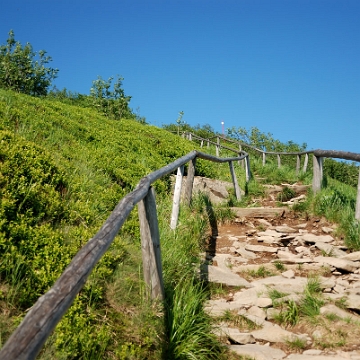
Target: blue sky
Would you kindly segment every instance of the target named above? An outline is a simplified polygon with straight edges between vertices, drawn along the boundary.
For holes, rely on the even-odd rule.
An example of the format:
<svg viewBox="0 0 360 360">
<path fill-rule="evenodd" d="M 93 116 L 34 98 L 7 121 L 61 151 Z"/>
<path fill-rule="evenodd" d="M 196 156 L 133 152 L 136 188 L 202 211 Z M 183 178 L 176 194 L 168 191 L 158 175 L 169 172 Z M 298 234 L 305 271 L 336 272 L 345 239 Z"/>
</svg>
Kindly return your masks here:
<svg viewBox="0 0 360 360">
<path fill-rule="evenodd" d="M 360 0 L 354 0 L 113 0 L 71 0 L 1 0 L 0 23 L 0 43 L 5 44 L 10 29 L 15 30 L 15 38 L 23 44 L 30 41 L 35 51 L 45 49 L 53 59 L 52 66 L 60 70 L 55 83 L 58 88 L 88 94 L 93 80 L 99 75 L 105 78 L 119 74 L 124 77 L 125 94 L 132 96 L 131 107 L 145 117 L 149 123 L 159 126 L 176 121 L 179 112 L 184 111 L 183 119 L 190 125 L 209 124 L 218 132 L 222 132 L 221 121 L 225 122 L 225 127 L 257 127 L 263 132 L 269 132 L 282 141 L 306 142 L 309 149 L 329 149 L 360 152 Z"/>
</svg>

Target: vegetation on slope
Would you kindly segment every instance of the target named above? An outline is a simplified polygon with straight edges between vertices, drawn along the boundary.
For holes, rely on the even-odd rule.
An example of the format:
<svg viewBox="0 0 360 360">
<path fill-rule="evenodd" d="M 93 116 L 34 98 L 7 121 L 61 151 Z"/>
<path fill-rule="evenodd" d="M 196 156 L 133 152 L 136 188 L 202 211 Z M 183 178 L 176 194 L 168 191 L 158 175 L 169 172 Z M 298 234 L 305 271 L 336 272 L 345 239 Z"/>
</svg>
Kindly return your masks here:
<svg viewBox="0 0 360 360">
<path fill-rule="evenodd" d="M 92 109 L 72 106 L 49 99 L 40 99 L 0 89 L 0 180 L 2 184 L 0 209 L 2 213 L 0 249 L 1 253 L 0 268 L 1 343 L 3 343 L 35 300 L 50 287 L 81 246 L 94 235 L 118 201 L 136 185 L 141 177 L 193 150 L 194 145 L 163 130 L 131 120 L 108 120 Z M 183 336 L 181 331 L 166 333 L 172 327 L 163 323 L 161 314 L 165 311 L 169 323 L 175 318 L 171 301 L 165 309 L 151 308 L 144 298 L 144 286 L 141 279 L 140 243 L 137 217 L 134 211 L 109 250 L 99 263 L 85 286 L 43 350 L 42 358 L 117 358 L 122 359 L 159 358 L 159 353 L 176 353 L 173 358 L 183 358 L 178 336 Z M 178 298 L 177 291 L 183 291 L 183 284 L 195 281 L 193 273 L 196 255 L 200 252 L 203 234 L 192 230 L 191 237 L 184 232 L 168 232 L 167 236 L 172 243 L 167 256 L 164 243 L 164 268 L 167 291 Z M 166 202 L 171 191 L 169 176 L 155 183 L 163 227 L 167 230 L 170 213 Z M 210 177 L 218 172 L 213 165 L 199 161 L 197 168 L 198 174 Z M 201 300 L 188 314 L 201 311 Z M 199 215 L 193 214 L 185 223 L 198 220 Z M 194 291 L 202 293 L 201 287 L 194 283 Z M 203 352 L 207 345 L 198 339 Z M 180 268 L 182 277 L 175 277 Z M 177 254 L 170 253 L 178 246 Z"/>
</svg>

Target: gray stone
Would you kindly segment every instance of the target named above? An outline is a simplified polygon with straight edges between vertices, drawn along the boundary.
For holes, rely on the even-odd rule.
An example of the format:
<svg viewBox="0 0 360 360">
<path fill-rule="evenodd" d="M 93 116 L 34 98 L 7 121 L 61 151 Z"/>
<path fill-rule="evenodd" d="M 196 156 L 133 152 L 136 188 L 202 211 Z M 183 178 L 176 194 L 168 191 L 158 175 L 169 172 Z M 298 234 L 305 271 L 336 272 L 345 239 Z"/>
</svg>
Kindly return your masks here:
<svg viewBox="0 0 360 360">
<path fill-rule="evenodd" d="M 249 344 L 245 345 L 228 345 L 229 350 L 235 352 L 236 354 L 249 357 L 255 360 L 280 360 L 286 358 L 286 353 L 279 349 L 272 348 L 268 346 L 266 346 L 255 344 Z"/>
<path fill-rule="evenodd" d="M 255 338 L 249 333 L 242 333 L 236 328 L 231 328 L 226 326 L 222 326 L 215 332 L 220 336 L 224 336 L 228 338 L 234 342 L 238 344 L 248 344 L 255 343 Z"/>
<path fill-rule="evenodd" d="M 261 297 L 256 300 L 255 305 L 261 308 L 267 308 L 271 306 L 272 306 L 272 300 L 269 298 L 261 298 Z"/>
<path fill-rule="evenodd" d="M 238 247 L 236 251 L 239 255 L 241 255 L 243 258 L 251 260 L 252 259 L 256 259 L 257 257 L 257 255 L 250 251 L 247 251 L 243 245 L 239 247 Z"/>
<path fill-rule="evenodd" d="M 325 227 L 325 226 L 321 228 L 324 233 L 328 234 L 332 233 L 334 229 L 333 229 L 329 227 Z"/>
<path fill-rule="evenodd" d="M 269 229 L 265 230 L 267 231 L 258 232 L 258 236 L 270 236 L 276 238 L 278 238 L 282 236 L 283 235 L 276 231 L 277 230 Z"/>
<path fill-rule="evenodd" d="M 281 274 L 284 278 L 290 279 L 294 279 L 295 278 L 295 274 L 293 270 L 289 270 L 284 272 Z"/>
<path fill-rule="evenodd" d="M 349 309 L 358 310 L 356 311 L 360 310 L 360 298 L 359 294 L 351 294 L 347 296 L 346 305 L 347 308 Z"/>
<path fill-rule="evenodd" d="M 285 293 L 302 293 L 307 283 L 307 278 L 301 277 L 295 277 L 295 279 L 287 279 L 281 276 L 273 276 L 268 278 L 260 279 L 256 280 L 251 283 L 254 287 L 255 292 L 258 288 L 260 286 L 264 287 L 265 286 L 274 288 L 279 291 Z"/>
<path fill-rule="evenodd" d="M 277 226 L 276 225 L 275 230 L 280 233 L 284 233 L 288 234 L 289 233 L 294 233 L 298 232 L 298 230 L 290 227 L 286 225 L 279 225 L 281 226 Z"/>
<path fill-rule="evenodd" d="M 323 352 L 321 350 L 313 349 L 308 349 L 310 350 L 305 350 L 303 353 L 303 355 L 319 355 Z"/>
<path fill-rule="evenodd" d="M 226 299 L 216 299 L 214 300 L 208 300 L 205 305 L 204 309 L 206 313 L 212 316 L 221 316 L 223 315 L 225 311 L 239 311 L 242 307 L 242 305 L 238 303 L 232 301 L 230 302 L 226 301 Z"/>
<path fill-rule="evenodd" d="M 257 219 L 258 223 L 268 226 L 268 227 L 272 226 L 271 223 L 264 219 L 258 219 L 258 221 Z"/>
<path fill-rule="evenodd" d="M 252 315 L 265 320 L 266 319 L 266 315 L 265 311 L 260 308 L 261 307 L 255 306 L 251 306 L 247 311 L 248 314 Z"/>
<path fill-rule="evenodd" d="M 344 357 L 337 354 L 332 355 L 330 354 L 319 355 L 297 354 L 291 354 L 287 357 L 285 358 L 288 360 L 335 360 L 333 359 L 339 360 L 343 360 L 348 359 L 346 360 L 352 359 L 348 357 Z"/>
<path fill-rule="evenodd" d="M 291 332 L 281 328 L 281 327 L 270 322 L 266 321 L 265 321 L 262 329 L 255 330 L 250 333 L 253 335 L 256 340 L 267 341 L 271 343 L 281 342 L 292 341 L 298 338 L 299 338 L 299 336 Z"/>
<path fill-rule="evenodd" d="M 229 270 L 210 265 L 203 265 L 202 268 L 202 276 L 207 278 L 208 281 L 216 283 L 220 283 L 229 286 L 251 287 L 252 286 L 249 282 L 242 278 L 238 275 L 233 273 Z"/>
<path fill-rule="evenodd" d="M 277 247 L 272 247 L 259 245 L 255 245 L 247 244 L 246 246 L 245 244 L 245 249 L 249 251 L 258 252 L 264 252 L 275 253 L 279 250 L 278 249 Z"/>
<path fill-rule="evenodd" d="M 315 244 L 316 247 L 320 250 L 324 252 L 329 256 L 331 256 L 341 258 L 345 256 L 346 254 L 347 253 L 343 251 L 334 246 L 330 245 L 330 244 L 319 241 L 318 240 Z"/>
<path fill-rule="evenodd" d="M 268 308 L 266 314 L 267 314 L 267 318 L 265 319 L 269 320 L 272 320 L 276 318 L 281 312 L 281 310 L 276 308 Z"/>
<path fill-rule="evenodd" d="M 229 196 L 228 189 L 231 189 L 233 187 L 232 183 L 197 176 L 194 178 L 193 189 L 194 194 L 199 192 L 204 193 L 208 195 L 211 202 L 216 204 L 221 203 L 227 200 Z M 186 181 L 186 177 L 184 177 L 184 181 Z M 185 189 L 184 185 L 181 189 Z"/>
<path fill-rule="evenodd" d="M 248 289 L 240 292 L 236 292 L 234 295 L 233 300 L 234 298 L 233 302 L 239 305 L 239 307 L 246 305 L 251 305 L 255 304 L 258 298 L 258 293 L 261 292 L 260 288 L 258 287 L 257 289 L 253 288 Z M 264 286 L 262 290 L 266 291 L 266 287 L 265 288 Z"/>
<path fill-rule="evenodd" d="M 275 237 L 268 235 L 264 235 L 260 236 L 256 236 L 258 237 L 256 238 L 258 242 L 263 242 L 267 244 L 272 244 L 277 242 L 277 239 Z"/>
<path fill-rule="evenodd" d="M 278 259 L 280 259 L 283 263 L 288 264 L 293 264 L 306 263 L 313 262 L 311 258 L 305 257 L 304 258 L 302 254 L 298 254 L 296 255 L 290 252 L 282 251 L 278 251 L 277 254 Z"/>
<path fill-rule="evenodd" d="M 309 233 L 301 235 L 301 236 L 304 241 L 311 244 L 314 244 L 319 241 L 326 243 L 329 243 L 334 241 L 334 239 L 332 236 L 328 235 L 317 235 Z"/>
<path fill-rule="evenodd" d="M 337 306 L 332 304 L 328 304 L 320 308 L 320 314 L 326 315 L 329 314 L 334 314 L 338 316 L 338 317 L 342 319 L 346 318 L 350 318 L 353 320 L 357 320 L 360 318 L 357 316 L 353 315 L 346 311 L 337 307 Z"/>
<path fill-rule="evenodd" d="M 353 272 L 357 269 L 358 269 L 360 265 L 358 263 L 351 261 L 337 258 L 320 256 L 313 259 L 315 261 L 322 264 L 326 264 L 335 267 L 335 268 L 349 272 Z"/>
<path fill-rule="evenodd" d="M 358 251 L 356 252 L 350 253 L 343 256 L 342 259 L 353 261 L 360 261 L 360 251 Z"/>
</svg>

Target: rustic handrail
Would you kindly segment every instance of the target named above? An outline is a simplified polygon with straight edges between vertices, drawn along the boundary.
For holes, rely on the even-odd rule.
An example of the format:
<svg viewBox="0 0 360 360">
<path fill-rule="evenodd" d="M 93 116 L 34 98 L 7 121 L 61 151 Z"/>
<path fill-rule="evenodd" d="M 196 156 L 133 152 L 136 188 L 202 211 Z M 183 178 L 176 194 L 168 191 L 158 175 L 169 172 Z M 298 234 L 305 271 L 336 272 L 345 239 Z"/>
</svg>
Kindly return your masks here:
<svg viewBox="0 0 360 360">
<path fill-rule="evenodd" d="M 306 172 L 309 154 L 313 154 L 313 177 L 312 188 L 314 193 L 318 192 L 321 189 L 323 177 L 323 158 L 335 158 L 360 162 L 360 154 L 351 152 L 331 150 L 322 150 L 320 149 L 297 152 L 283 152 L 265 151 L 245 143 L 216 135 L 217 141 L 216 143 L 208 139 L 204 139 L 191 133 L 183 133 L 191 135 L 190 138 L 196 138 L 202 142 L 206 141 L 216 146 L 217 155 L 218 155 L 220 147 L 236 152 L 236 150 L 229 148 L 219 143 L 221 138 L 224 141 L 239 145 L 240 149 L 243 146 L 247 147 L 262 154 L 262 162 L 264 167 L 266 160 L 266 155 L 276 155 L 279 168 L 281 165 L 281 161 L 280 156 L 282 155 L 297 156 L 296 163 L 296 172 L 300 173 L 300 161 L 301 155 L 305 155 L 303 170 L 303 172 Z M 360 220 L 360 168 L 359 170 L 359 175 L 357 191 L 357 196 L 355 214 L 355 219 Z M 247 165 L 246 172 L 251 168 Z M 249 162 L 249 156 L 244 159 Z"/>
<path fill-rule="evenodd" d="M 157 250 L 161 246 L 157 238 L 150 247 L 145 238 L 143 245 L 143 237 L 154 240 L 158 235 L 155 199 L 151 184 L 162 177 L 169 174 L 182 167 L 188 162 L 194 164 L 196 157 L 220 163 L 228 162 L 232 169 L 232 161 L 238 161 L 249 156 L 244 151 L 240 156 L 229 158 L 218 158 L 195 150 L 142 178 L 134 190 L 123 198 L 117 205 L 96 235 L 85 244 L 74 257 L 71 262 L 49 291 L 40 297 L 27 314 L 19 326 L 13 333 L 0 351 L 0 359 L 14 360 L 19 359 L 34 359 L 50 334 L 72 303 L 75 297 L 82 288 L 95 265 L 109 247 L 133 208 L 139 203 L 139 212 L 142 240 L 143 253 L 149 253 L 155 259 L 150 259 L 145 266 L 151 266 L 155 262 L 157 282 L 151 290 L 158 293 L 159 298 L 163 298 L 163 294 L 161 274 L 161 256 Z"/>
</svg>

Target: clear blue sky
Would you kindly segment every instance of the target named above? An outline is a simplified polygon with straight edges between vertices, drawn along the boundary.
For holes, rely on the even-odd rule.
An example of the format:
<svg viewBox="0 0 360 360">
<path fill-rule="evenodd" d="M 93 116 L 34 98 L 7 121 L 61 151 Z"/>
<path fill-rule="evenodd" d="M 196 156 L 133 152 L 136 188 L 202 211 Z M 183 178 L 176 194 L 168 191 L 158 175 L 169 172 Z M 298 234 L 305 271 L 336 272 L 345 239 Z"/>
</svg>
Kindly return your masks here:
<svg viewBox="0 0 360 360">
<path fill-rule="evenodd" d="M 179 111 L 185 111 L 184 119 L 189 125 L 209 124 L 220 133 L 222 120 L 226 127 L 257 127 L 264 132 L 269 132 L 282 141 L 307 142 L 309 150 L 317 148 L 360 152 L 360 0 L 133 0 L 70 0 L 2 0 L 0 8 L 0 43 L 5 44 L 10 28 L 15 31 L 15 38 L 23 44 L 30 41 L 35 51 L 45 49 L 53 59 L 52 66 L 59 69 L 58 79 L 54 82 L 58 88 L 88 94 L 93 80 L 99 75 L 105 78 L 119 74 L 123 76 L 125 93 L 132 96 L 131 107 L 145 117 L 149 123 L 159 126 L 176 121 Z"/>
</svg>

